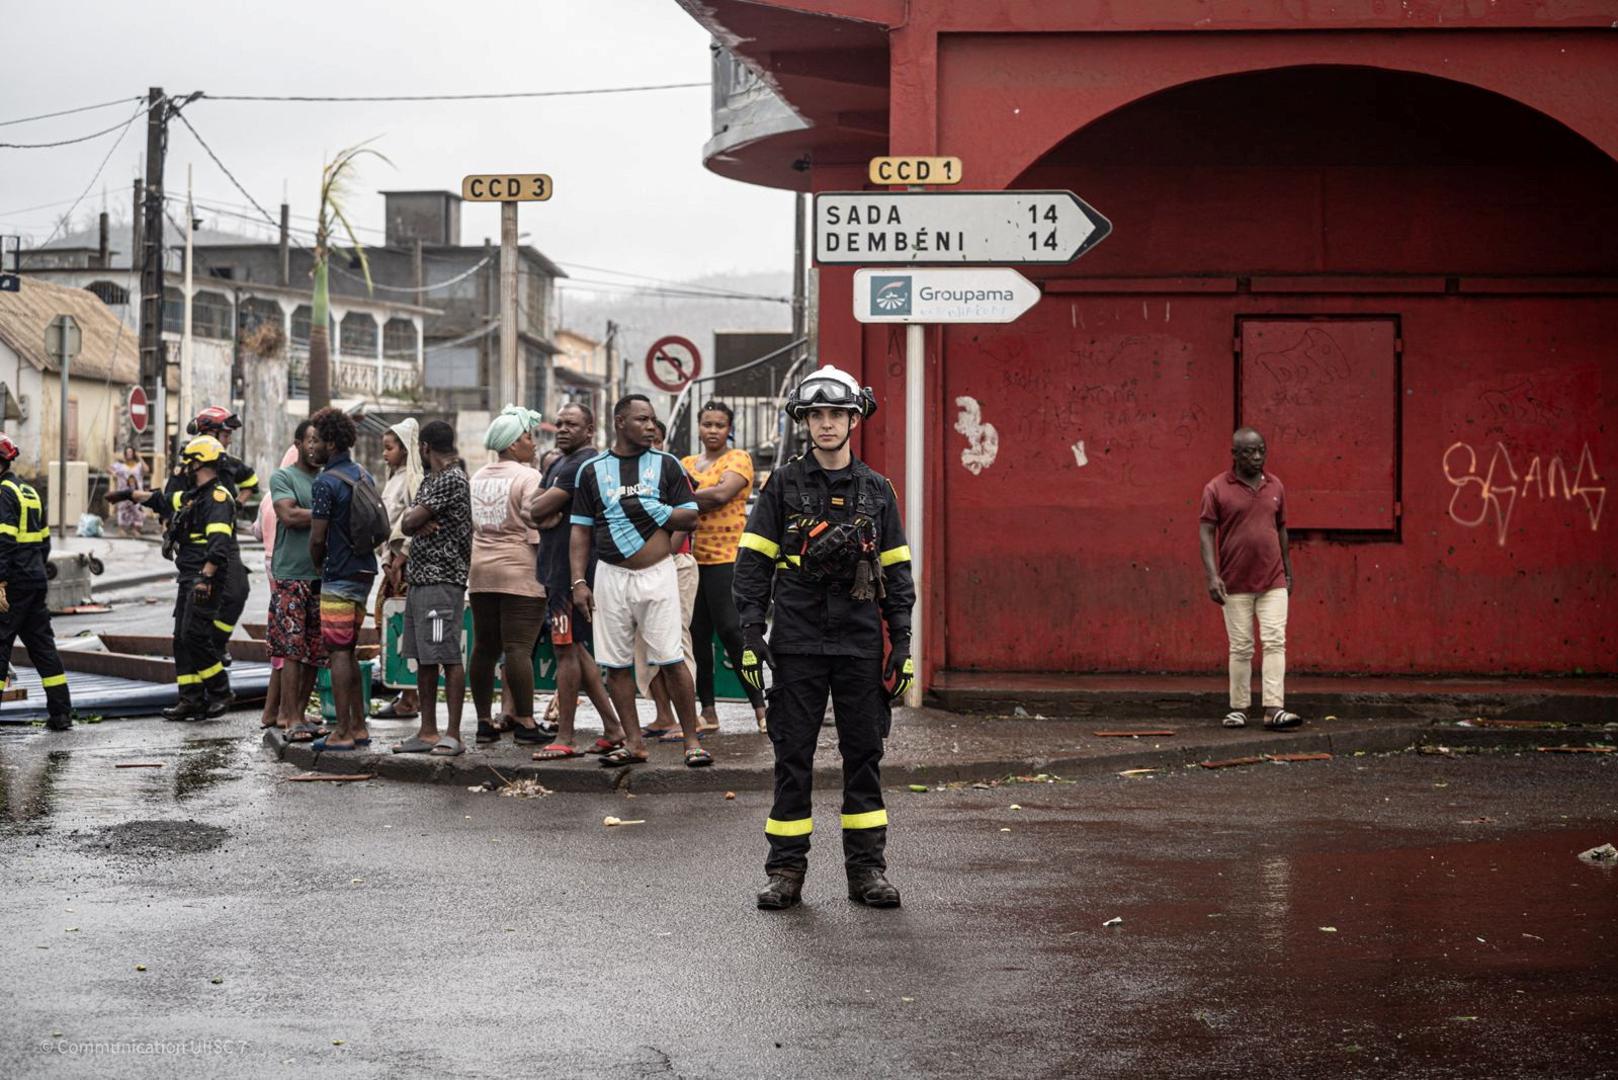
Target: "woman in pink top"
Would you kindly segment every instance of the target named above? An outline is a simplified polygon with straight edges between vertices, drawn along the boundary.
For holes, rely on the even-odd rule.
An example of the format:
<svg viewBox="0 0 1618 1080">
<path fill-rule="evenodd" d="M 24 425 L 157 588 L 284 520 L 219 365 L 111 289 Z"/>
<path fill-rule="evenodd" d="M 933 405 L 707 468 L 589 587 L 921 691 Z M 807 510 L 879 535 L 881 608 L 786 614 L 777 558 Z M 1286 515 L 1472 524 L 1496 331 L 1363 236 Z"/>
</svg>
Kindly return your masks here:
<svg viewBox="0 0 1618 1080">
<path fill-rule="evenodd" d="M 543 592 L 536 573 L 538 534 L 532 514 L 540 491 L 540 475 L 531 465 L 536 452 L 532 434 L 524 418 L 508 412 L 496 417 L 485 436 L 485 446 L 499 454 L 499 460 L 480 469 L 471 480 L 473 536 L 469 583 L 474 639 L 469 675 L 477 719 L 477 741 L 496 742 L 500 734 L 491 721 L 495 667 L 504 654 L 504 683 L 512 695 L 515 716 L 514 739 L 519 742 L 543 742 L 533 716 L 534 679 L 532 657 L 546 614 Z"/>
</svg>

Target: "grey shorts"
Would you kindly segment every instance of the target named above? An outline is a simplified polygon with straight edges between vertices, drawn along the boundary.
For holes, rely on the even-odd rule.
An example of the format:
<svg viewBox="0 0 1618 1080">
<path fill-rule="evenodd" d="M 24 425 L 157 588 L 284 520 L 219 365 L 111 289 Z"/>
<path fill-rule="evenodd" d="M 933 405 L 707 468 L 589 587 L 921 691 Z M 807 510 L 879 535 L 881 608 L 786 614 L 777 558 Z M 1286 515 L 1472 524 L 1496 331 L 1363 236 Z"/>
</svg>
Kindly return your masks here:
<svg viewBox="0 0 1618 1080">
<path fill-rule="evenodd" d="M 463 664 L 462 637 L 465 586 L 443 584 L 411 585 L 407 591 L 402 637 L 400 644 L 401 654 L 422 664 L 454 666 Z"/>
</svg>

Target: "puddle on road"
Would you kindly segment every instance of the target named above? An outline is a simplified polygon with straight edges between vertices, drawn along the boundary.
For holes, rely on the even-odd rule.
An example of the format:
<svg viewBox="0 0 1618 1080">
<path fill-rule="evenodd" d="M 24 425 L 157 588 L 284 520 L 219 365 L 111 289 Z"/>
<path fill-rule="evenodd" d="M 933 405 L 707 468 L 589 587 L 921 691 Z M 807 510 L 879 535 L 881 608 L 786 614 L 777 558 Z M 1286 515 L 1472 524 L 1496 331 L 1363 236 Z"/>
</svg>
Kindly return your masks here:
<svg viewBox="0 0 1618 1080">
<path fill-rule="evenodd" d="M 158 743 L 122 740 L 122 745 L 81 745 L 70 748 L 51 748 L 52 735 L 35 728 L 0 733 L 0 831 L 37 831 L 65 817 L 78 826 L 148 817 L 163 807 L 188 804 L 217 789 L 223 783 L 239 779 L 256 744 L 241 736 L 170 738 Z M 116 768 L 131 762 L 159 762 L 162 768 Z M 170 730 L 142 725 L 139 734 Z"/>
</svg>

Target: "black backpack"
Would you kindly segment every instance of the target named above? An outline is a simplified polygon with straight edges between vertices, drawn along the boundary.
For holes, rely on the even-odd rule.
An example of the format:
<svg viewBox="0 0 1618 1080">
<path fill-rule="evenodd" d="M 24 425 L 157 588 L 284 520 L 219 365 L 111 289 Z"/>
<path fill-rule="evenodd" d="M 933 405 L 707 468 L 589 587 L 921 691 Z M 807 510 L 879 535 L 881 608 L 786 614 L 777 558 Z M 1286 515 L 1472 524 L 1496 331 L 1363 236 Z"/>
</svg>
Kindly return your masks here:
<svg viewBox="0 0 1618 1080">
<path fill-rule="evenodd" d="M 391 536 L 391 526 L 386 510 L 372 481 L 367 474 L 362 473 L 358 481 L 337 470 L 333 469 L 333 474 L 351 489 L 351 497 L 347 536 L 351 548 L 357 552 L 373 552 Z"/>
</svg>

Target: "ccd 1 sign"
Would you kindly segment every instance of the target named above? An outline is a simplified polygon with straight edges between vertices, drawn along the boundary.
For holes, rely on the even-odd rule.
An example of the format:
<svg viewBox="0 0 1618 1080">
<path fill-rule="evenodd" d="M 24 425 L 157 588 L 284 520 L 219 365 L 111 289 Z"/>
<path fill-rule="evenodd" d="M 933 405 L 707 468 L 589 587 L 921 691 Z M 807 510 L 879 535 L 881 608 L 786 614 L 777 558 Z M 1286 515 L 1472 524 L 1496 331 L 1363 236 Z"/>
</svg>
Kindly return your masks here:
<svg viewBox="0 0 1618 1080">
<path fill-rule="evenodd" d="M 815 196 L 814 260 L 822 264 L 904 263 L 911 264 L 1060 264 L 1077 258 L 1111 233 L 1111 223 L 1071 191 L 1016 190 L 968 192 L 829 192 Z"/>
</svg>

